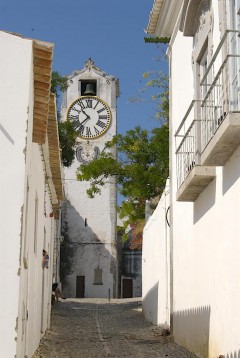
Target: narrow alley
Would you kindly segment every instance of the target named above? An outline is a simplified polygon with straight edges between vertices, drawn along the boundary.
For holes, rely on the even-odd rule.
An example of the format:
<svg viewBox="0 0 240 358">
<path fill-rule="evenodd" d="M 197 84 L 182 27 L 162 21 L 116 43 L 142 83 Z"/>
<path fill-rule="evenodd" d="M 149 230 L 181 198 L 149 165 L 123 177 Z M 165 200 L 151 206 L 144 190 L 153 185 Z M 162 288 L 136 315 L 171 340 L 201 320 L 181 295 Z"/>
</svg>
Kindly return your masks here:
<svg viewBox="0 0 240 358">
<path fill-rule="evenodd" d="M 136 299 L 113 299 L 110 303 L 105 299 L 68 299 L 55 304 L 52 308 L 52 313 L 51 328 L 45 335 L 41 341 L 40 345 L 33 358 L 51 358 L 55 357 L 62 358 L 73 358 L 83 357 L 87 358 L 96 357 L 149 357 L 190 358 L 194 358 L 195 356 L 173 342 L 170 336 L 162 336 L 162 330 L 158 327 L 154 326 L 144 319 L 141 312 L 142 311 L 141 300 Z"/>
</svg>

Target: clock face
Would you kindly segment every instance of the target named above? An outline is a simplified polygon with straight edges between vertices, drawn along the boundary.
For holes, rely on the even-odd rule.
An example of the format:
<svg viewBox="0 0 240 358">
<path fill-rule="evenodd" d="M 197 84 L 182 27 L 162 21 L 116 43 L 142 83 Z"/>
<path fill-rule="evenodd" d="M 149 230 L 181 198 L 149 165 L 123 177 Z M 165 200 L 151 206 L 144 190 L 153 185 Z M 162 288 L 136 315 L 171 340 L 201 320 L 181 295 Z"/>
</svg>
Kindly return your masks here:
<svg viewBox="0 0 240 358">
<path fill-rule="evenodd" d="M 70 106 L 67 113 L 67 119 L 73 123 L 74 127 L 79 133 L 79 137 L 86 139 L 96 138 L 100 136 L 107 131 L 110 126 L 112 118 L 110 109 L 108 105 L 104 101 L 99 98 L 95 96 L 82 96 L 75 100 Z"/>
</svg>

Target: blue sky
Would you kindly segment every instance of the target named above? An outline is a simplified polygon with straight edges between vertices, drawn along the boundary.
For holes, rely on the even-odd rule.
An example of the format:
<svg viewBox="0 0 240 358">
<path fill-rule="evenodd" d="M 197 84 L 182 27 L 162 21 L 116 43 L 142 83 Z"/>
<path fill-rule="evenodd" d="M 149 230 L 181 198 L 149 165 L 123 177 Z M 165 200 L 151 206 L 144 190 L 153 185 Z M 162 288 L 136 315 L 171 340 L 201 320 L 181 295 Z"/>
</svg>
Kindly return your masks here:
<svg viewBox="0 0 240 358">
<path fill-rule="evenodd" d="M 162 68 L 167 72 L 167 64 L 156 60 L 162 56 L 163 47 L 155 44 L 144 44 L 144 38 L 145 34 L 144 29 L 148 24 L 149 16 L 154 0 L 40 0 L 1 0 L 0 5 L 0 29 L 21 34 L 27 37 L 55 43 L 53 69 L 66 76 L 84 67 L 84 63 L 90 56 L 97 66 L 109 74 L 119 78 L 121 95 L 118 100 L 118 130 L 121 134 L 137 125 L 147 129 L 155 128 L 159 123 L 153 119 L 154 113 L 154 105 L 150 100 L 140 103 L 130 103 L 129 98 L 138 96 L 145 83 L 142 77 L 144 72 Z M 144 96 L 148 100 L 152 92 L 148 91 Z"/>
</svg>

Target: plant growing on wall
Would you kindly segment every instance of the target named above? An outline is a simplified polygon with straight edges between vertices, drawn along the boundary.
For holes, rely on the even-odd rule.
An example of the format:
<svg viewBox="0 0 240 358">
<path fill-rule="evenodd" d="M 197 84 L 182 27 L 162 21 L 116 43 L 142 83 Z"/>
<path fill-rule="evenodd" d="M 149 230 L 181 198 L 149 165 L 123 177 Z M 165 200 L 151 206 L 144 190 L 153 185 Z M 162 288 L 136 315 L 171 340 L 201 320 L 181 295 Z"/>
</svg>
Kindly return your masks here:
<svg viewBox="0 0 240 358">
<path fill-rule="evenodd" d="M 74 148 L 77 135 L 77 133 L 74 129 L 72 125 L 69 121 L 61 121 L 60 114 L 58 110 L 58 128 L 59 140 L 61 151 L 61 158 L 63 166 L 68 167 L 72 164 L 75 156 L 75 152 Z M 53 71 L 52 73 L 51 88 L 51 92 L 56 94 L 57 108 L 59 100 L 60 93 L 66 91 L 68 87 L 67 77 L 60 75 L 57 71 Z"/>
</svg>

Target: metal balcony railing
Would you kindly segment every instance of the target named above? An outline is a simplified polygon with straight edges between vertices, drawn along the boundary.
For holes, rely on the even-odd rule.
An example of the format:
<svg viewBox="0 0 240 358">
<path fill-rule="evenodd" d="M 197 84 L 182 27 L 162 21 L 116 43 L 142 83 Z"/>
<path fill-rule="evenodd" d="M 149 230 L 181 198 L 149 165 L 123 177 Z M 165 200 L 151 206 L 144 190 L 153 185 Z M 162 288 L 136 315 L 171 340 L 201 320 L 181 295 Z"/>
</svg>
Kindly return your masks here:
<svg viewBox="0 0 240 358">
<path fill-rule="evenodd" d="M 240 56 L 237 52 L 237 43 L 239 40 L 239 32 L 228 30 L 223 37 L 212 59 L 200 84 L 202 101 L 201 108 L 201 151 L 204 150 L 214 135 L 228 113 L 231 112 L 239 111 L 239 68 L 240 64 L 239 62 Z"/>
<path fill-rule="evenodd" d="M 226 116 L 230 112 L 239 111 L 240 76 L 239 72 L 240 64 L 240 56 L 237 52 L 237 41 L 240 41 L 239 36 L 239 31 L 234 31 L 228 30 L 222 38 L 216 51 L 200 83 L 201 96 L 201 100 L 193 100 L 190 105 L 182 121 L 175 134 L 176 148 L 177 184 L 179 188 L 195 165 L 200 165 L 200 160 L 201 154 L 211 140 Z"/>
<path fill-rule="evenodd" d="M 199 164 L 199 145 L 198 140 L 199 136 L 197 134 L 200 128 L 200 120 L 195 119 L 196 114 L 198 110 L 197 106 L 200 101 L 195 100 L 191 102 L 191 103 L 178 129 L 175 134 L 176 148 L 177 148 L 176 153 L 177 182 L 178 189 L 186 178 L 189 173 L 193 168 L 194 166 Z"/>
</svg>

